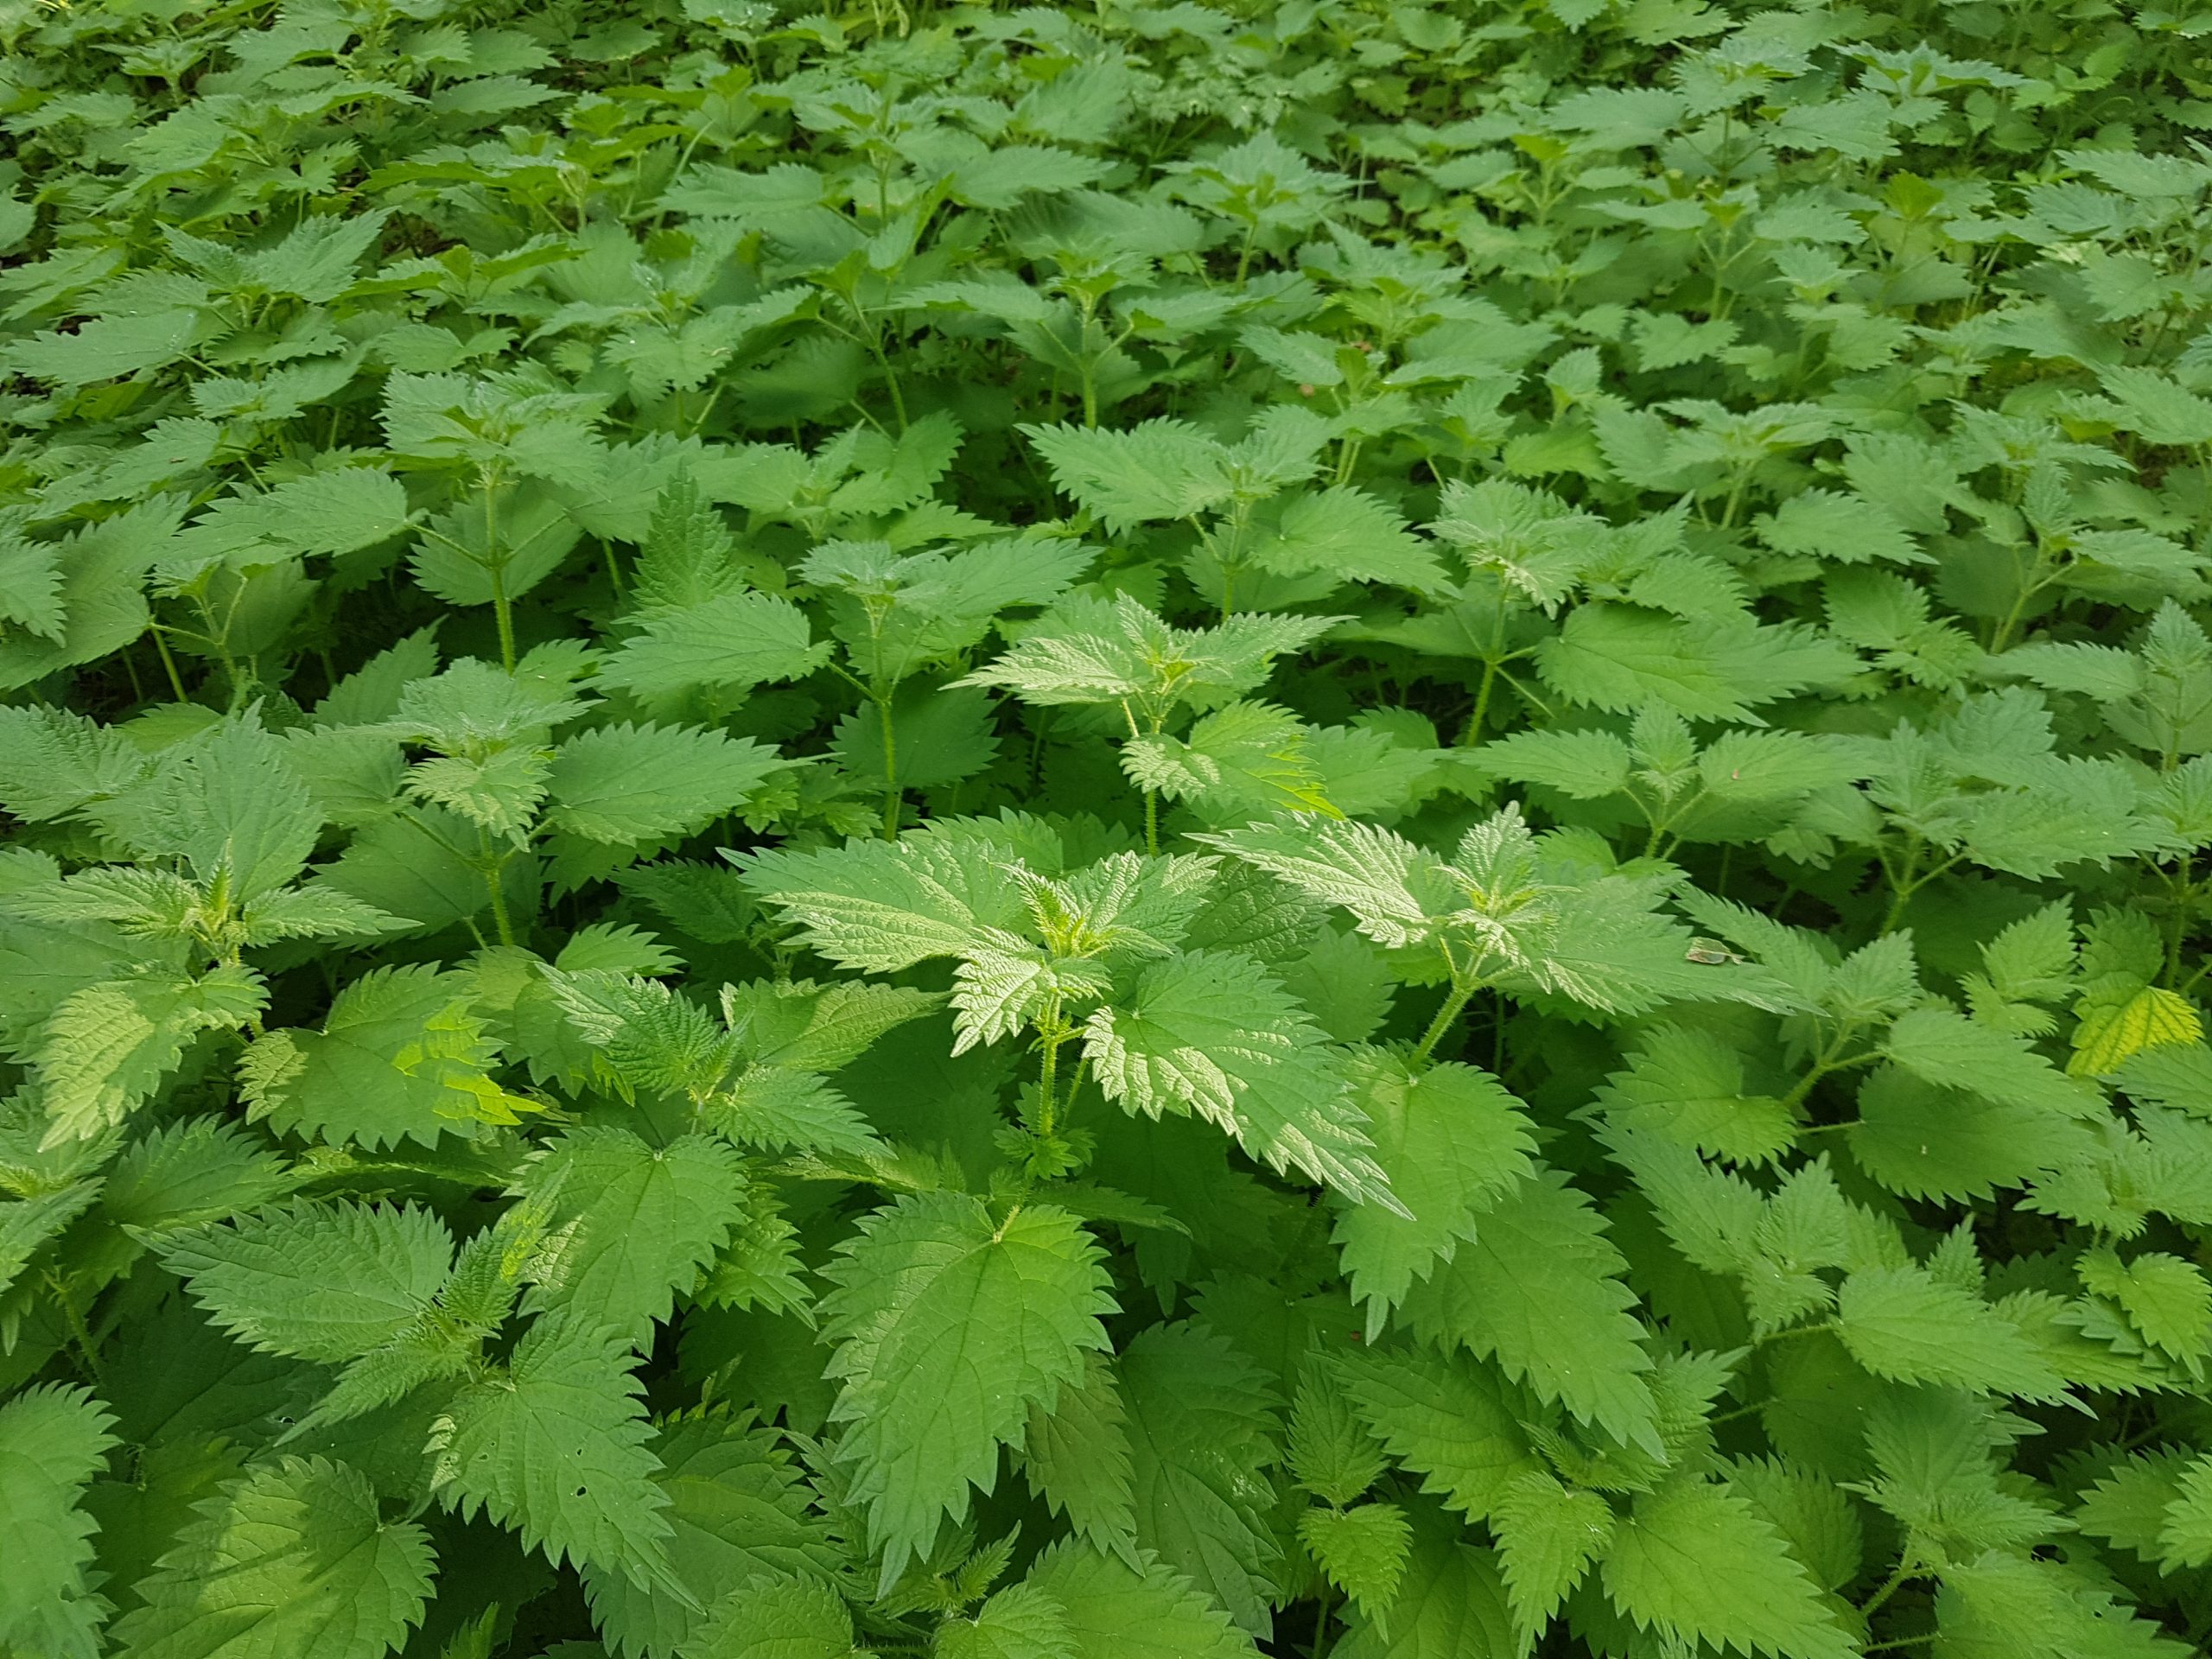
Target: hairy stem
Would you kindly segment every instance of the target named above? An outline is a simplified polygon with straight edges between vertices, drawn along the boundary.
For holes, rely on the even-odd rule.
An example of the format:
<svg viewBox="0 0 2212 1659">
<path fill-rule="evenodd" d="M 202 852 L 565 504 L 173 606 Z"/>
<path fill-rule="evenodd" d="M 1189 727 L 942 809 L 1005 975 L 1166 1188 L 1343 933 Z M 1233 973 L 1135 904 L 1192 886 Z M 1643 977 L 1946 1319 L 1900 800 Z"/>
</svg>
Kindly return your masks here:
<svg viewBox="0 0 2212 1659">
<path fill-rule="evenodd" d="M 1473 983 L 1462 983 L 1455 982 L 1414 1051 L 1414 1058 L 1417 1065 L 1426 1064 L 1446 1032 L 1455 1024 L 1478 986 Z"/>
<path fill-rule="evenodd" d="M 512 947 L 518 943 L 504 892 L 503 873 L 509 858 L 507 853 L 493 853 L 488 831 L 480 829 L 479 835 L 480 863 L 484 873 L 497 935 L 501 945 Z"/>
<path fill-rule="evenodd" d="M 875 695 L 873 698 L 878 712 L 881 728 L 883 760 L 886 780 L 883 810 L 883 839 L 895 842 L 899 833 L 903 802 L 898 778 L 898 760 L 896 740 L 890 702 L 887 696 Z"/>
</svg>

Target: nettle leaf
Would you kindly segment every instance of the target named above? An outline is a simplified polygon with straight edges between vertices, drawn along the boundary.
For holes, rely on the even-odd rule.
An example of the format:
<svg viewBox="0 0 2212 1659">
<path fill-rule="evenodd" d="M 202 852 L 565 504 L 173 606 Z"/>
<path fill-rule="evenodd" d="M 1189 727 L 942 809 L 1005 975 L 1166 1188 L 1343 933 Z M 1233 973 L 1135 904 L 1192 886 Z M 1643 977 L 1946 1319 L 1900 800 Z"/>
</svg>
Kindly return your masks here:
<svg viewBox="0 0 2212 1659">
<path fill-rule="evenodd" d="M 469 1136 L 476 1122 L 514 1121 L 500 1104 L 506 1094 L 490 1077 L 500 1052 L 471 1006 L 470 988 L 462 976 L 421 965 L 374 969 L 346 987 L 333 1001 L 321 1032 L 280 1029 L 257 1039 L 239 1063 L 239 1089 L 256 1116 L 266 1117 L 278 1130 L 334 1143 L 353 1142 L 375 1150 L 408 1139 L 429 1147 L 447 1135 Z"/>
<path fill-rule="evenodd" d="M 410 6 L 390 29 L 322 8 L 15 7 L 0 209 L 0 1653 L 416 1659 L 2176 1659 L 2203 1644 L 2212 1544 L 2212 1071 L 2202 963 L 2212 938 L 2212 561 L 2204 551 L 2212 366 L 2190 7 L 1917 6 L 1908 39 L 1817 7 L 1535 0 L 1520 6 L 936 8 L 684 3 L 624 10 Z"/>
<path fill-rule="evenodd" d="M 1264 1638 L 1279 1569 L 1278 1550 L 1264 1510 L 1272 1496 L 1262 1472 L 1276 1460 L 1276 1400 L 1259 1370 L 1222 1337 L 1197 1324 L 1152 1326 L 1127 1346 L 1118 1362 L 1131 1427 L 1137 1542 L 1195 1583 L 1248 1634 Z"/>
<path fill-rule="evenodd" d="M 83 1389 L 48 1385 L 21 1393 L 0 1406 L 0 1505 L 10 1518 L 10 1569 L 0 1580 L 0 1642 L 22 1651 L 51 1653 L 58 1659 L 89 1659 L 99 1651 L 99 1626 L 105 1607 L 93 1592 L 94 1520 L 81 1507 L 86 1488 L 105 1466 L 108 1452 L 117 1444 L 112 1415 Z"/>
<path fill-rule="evenodd" d="M 843 967 L 890 973 L 936 957 L 959 956 L 983 942 L 988 930 L 1007 928 L 1024 914 L 1020 890 L 1007 864 L 988 844 L 909 837 L 894 843 L 865 842 L 821 853 L 760 852 L 735 857 L 748 889 L 800 926 L 802 942 Z"/>
<path fill-rule="evenodd" d="M 1600 1576 L 1608 1599 L 1641 1630 L 1655 1629 L 1683 1642 L 1701 1642 L 1741 1653 L 1780 1655 L 1785 1659 L 1847 1659 L 1857 1645 L 1840 1625 L 1802 1564 L 1792 1555 L 1780 1535 L 1750 1502 L 1724 1485 L 1689 1479 L 1673 1483 L 1635 1499 L 1605 1556 Z"/>
<path fill-rule="evenodd" d="M 1294 716 L 1264 703 L 1240 702 L 1199 718 L 1185 739 L 1154 734 L 1133 738 L 1122 750 L 1122 767 L 1139 787 L 1175 800 L 1187 800 L 1210 822 L 1221 823 L 1285 810 L 1341 816 L 1326 798 L 1319 768 L 1307 752 L 1307 730 Z"/>
<path fill-rule="evenodd" d="M 1407 1295 L 1405 1313 L 1415 1329 L 1433 1340 L 1455 1343 L 1497 1362 L 1507 1375 L 1622 1441 L 1660 1454 L 1656 1409 L 1647 1376 L 1652 1368 L 1642 1326 L 1629 1313 L 1637 1298 L 1620 1278 L 1627 1262 L 1605 1236 L 1603 1222 L 1560 1171 L 1540 1170 L 1515 1191 L 1494 1202 L 1476 1224 L 1476 1235 Z"/>
<path fill-rule="evenodd" d="M 327 1363 L 351 1359 L 385 1344 L 426 1310 L 446 1280 L 454 1253 L 452 1237 L 437 1217 L 420 1208 L 302 1201 L 283 1210 L 171 1237 L 159 1246 L 163 1266 L 187 1280 L 192 1296 L 222 1325 L 253 1348 Z"/>
<path fill-rule="evenodd" d="M 684 1651 L 698 1659 L 844 1659 L 861 1651 L 854 1646 L 851 1615 L 836 1588 L 820 1576 L 769 1572 L 752 1574 L 709 1607 L 703 1627 Z"/>
<path fill-rule="evenodd" d="M 664 1578 L 670 1495 L 655 1479 L 660 1466 L 649 1447 L 652 1432 L 643 1417 L 633 1358 L 620 1332 L 584 1324 L 565 1313 L 543 1315 L 524 1334 L 505 1365 L 456 1392 L 431 1427 L 432 1484 L 441 1501 L 467 1519 L 480 1512 L 519 1532 L 525 1544 L 551 1559 L 620 1575 L 643 1587 Z"/>
<path fill-rule="evenodd" d="M 1320 1032 L 1274 980 L 1249 958 L 1226 953 L 1195 951 L 1178 955 L 1141 972 L 1125 1006 L 1098 1009 L 1084 1027 L 1084 1053 L 1106 1097 L 1148 1116 L 1196 1114 L 1231 1133 L 1249 1154 L 1279 1170 L 1293 1167 L 1360 1202 L 1395 1207 L 1387 1176 L 1369 1154 L 1370 1140 L 1343 1071 L 1322 1046 Z"/>
<path fill-rule="evenodd" d="M 1033 1406 L 1023 1443 L 1022 1464 L 1030 1488 L 1092 1544 L 1135 1562 L 1134 1473 L 1126 1409 L 1116 1376 L 1108 1358 L 1096 1351 L 1087 1354 L 1085 1373 L 1079 1386 L 1065 1387 L 1049 1412 Z"/>
<path fill-rule="evenodd" d="M 965 1516 L 971 1488 L 988 1493 L 994 1486 L 1000 1445 L 1020 1446 L 1033 1405 L 1051 1413 L 1063 1389 L 1080 1386 L 1085 1351 L 1108 1347 L 1100 1317 L 1115 1310 L 1096 1248 L 1071 1216 L 1048 1205 L 1029 1205 L 997 1222 L 980 1200 L 957 1193 L 912 1195 L 871 1216 L 824 1273 L 836 1287 L 823 1301 L 824 1330 L 836 1345 L 829 1376 L 841 1384 L 833 1418 L 844 1426 L 837 1456 L 851 1471 L 850 1502 L 868 1506 L 871 1539 L 881 1554 L 883 1583 L 894 1582 L 911 1556 L 926 1549 L 944 1518 Z"/>
<path fill-rule="evenodd" d="M 44 1025 L 32 1055 L 49 1114 L 48 1144 L 87 1138 L 121 1122 L 152 1095 L 183 1059 L 189 1042 L 204 1032 L 237 1028 L 258 1017 L 267 1003 L 262 976 L 251 969 L 226 965 L 198 976 L 151 971 L 86 986 L 65 1000 Z"/>
<path fill-rule="evenodd" d="M 1890 1059 L 1923 1080 L 2063 1116 L 2083 1117 L 2099 1115 L 2102 1108 L 2094 1090 L 2073 1083 L 2024 1043 L 1941 1007 L 1923 1007 L 1903 1015 L 1891 1027 L 1884 1048 Z"/>
<path fill-rule="evenodd" d="M 1290 494 L 1264 518 L 1248 557 L 1261 570 L 1294 577 L 1320 569 L 1344 580 L 1384 582 L 1419 591 L 1438 591 L 1445 583 L 1445 570 L 1432 547 L 1408 533 L 1404 520 L 1376 498 L 1354 487 L 1336 487 Z"/>
<path fill-rule="evenodd" d="M 1222 448 L 1192 426 L 1173 420 L 1154 420 L 1117 432 L 1065 426 L 1026 428 L 1023 432 L 1050 466 L 1056 486 L 1118 532 L 1144 522 L 1187 518 L 1229 499 L 1234 487 L 1224 471 Z"/>
<path fill-rule="evenodd" d="M 1456 1541 L 1439 1531 L 1416 1535 L 1397 1592 L 1386 1618 L 1357 1617 L 1340 1649 L 1353 1659 L 1377 1659 L 1402 1654 L 1447 1653 L 1472 1641 L 1483 1652 L 1503 1653 L 1513 1651 L 1513 1627 L 1493 1555 L 1490 1552 Z"/>
<path fill-rule="evenodd" d="M 657 1146 L 623 1128 L 579 1127 L 551 1143 L 518 1184 L 518 1197 L 543 1202 L 562 1235 L 537 1268 L 537 1278 L 524 1302 L 525 1313 L 559 1308 L 644 1341 L 652 1322 L 668 1318 L 675 1294 L 689 1293 L 741 1219 L 747 1197 L 740 1160 L 727 1144 L 709 1135 L 684 1135 Z"/>
<path fill-rule="evenodd" d="M 1521 1476 L 1507 1491 L 1490 1517 L 1497 1539 L 1502 1577 L 1524 1652 L 1531 1646 L 1568 1595 L 1583 1580 L 1593 1561 L 1606 1555 L 1617 1533 L 1617 1517 L 1607 1502 L 1596 1492 L 1570 1490 L 1547 1471 Z"/>
<path fill-rule="evenodd" d="M 546 778 L 550 826 L 596 842 L 621 846 L 641 844 L 693 833 L 741 804 L 768 777 L 790 764 L 750 741 L 689 728 L 620 725 L 585 733 L 565 742 L 554 753 Z"/>
<path fill-rule="evenodd" d="M 2064 1381 L 2014 1325 L 1969 1292 L 1919 1267 L 1865 1268 L 1847 1276 L 1838 1291 L 1836 1329 L 1854 1358 L 1877 1375 L 1902 1381 L 1937 1383 L 2049 1400 L 2064 1395 Z"/>
<path fill-rule="evenodd" d="M 804 678 L 827 660 L 830 646 L 812 641 L 807 617 L 790 601 L 767 594 L 734 591 L 713 595 L 678 607 L 657 609 L 643 619 L 637 631 L 610 655 L 599 670 L 598 684 L 632 694 L 647 705 L 665 702 L 694 690 L 710 689 L 722 697 L 766 683 Z"/>
<path fill-rule="evenodd" d="M 1465 897 L 1451 883 L 1440 863 L 1422 849 L 1391 831 L 1368 825 L 1323 823 L 1307 826 L 1254 826 L 1236 833 L 1197 837 L 1283 880 L 1319 903 L 1340 905 L 1352 914 L 1362 933 L 1386 946 L 1399 947 L 1426 942 L 1461 906 Z"/>
<path fill-rule="evenodd" d="M 285 1161 L 236 1124 L 213 1117 L 196 1117 L 164 1127 L 130 1146 L 115 1163 L 99 1195 L 103 1213 L 122 1224 L 160 1232 L 226 1218 L 288 1194 L 295 1182 Z"/>
<path fill-rule="evenodd" d="M 1363 1050 L 1353 1065 L 1353 1095 L 1368 1121 L 1375 1157 L 1407 1215 L 1370 1204 L 1342 1210 L 1333 1230 L 1344 1270 L 1356 1297 L 1368 1304 L 1367 1339 L 1372 1343 L 1416 1277 L 1425 1278 L 1438 1262 L 1450 1260 L 1462 1240 L 1478 1236 L 1484 1211 L 1534 1173 L 1529 1154 L 1535 1144 L 1517 1103 L 1491 1075 L 1452 1063 L 1417 1071 L 1392 1054 Z"/>
<path fill-rule="evenodd" d="M 1088 703 L 1135 705 L 1161 721 L 1179 705 L 1200 697 L 1220 701 L 1255 690 L 1268 679 L 1274 658 L 1305 647 L 1342 619 L 1249 613 L 1226 616 L 1217 627 L 1175 627 L 1129 594 L 1122 594 L 1110 604 L 1088 596 L 1069 601 L 1028 627 L 1008 652 L 953 684 L 1005 687 L 1026 702 L 1044 706 Z"/>
<path fill-rule="evenodd" d="M 1330 1579 L 1361 1609 L 1371 1614 L 1388 1611 L 1406 1567 L 1411 1533 L 1403 1512 L 1395 1504 L 1374 1502 L 1346 1510 L 1310 1509 L 1300 1514 L 1297 1529 L 1300 1541 Z"/>
<path fill-rule="evenodd" d="M 102 830 L 146 859 L 178 859 L 204 885 L 222 879 L 239 901 L 251 899 L 292 880 L 303 869 L 321 826 L 304 786 L 287 763 L 280 743 L 251 720 L 230 720 L 168 753 L 142 780 L 95 808 Z"/>
<path fill-rule="evenodd" d="M 1027 1583 L 1010 1586 L 993 1594 L 972 1616 L 950 1618 L 938 1625 L 933 1639 L 933 1650 L 949 1659 L 1065 1659 L 1075 1652 L 1075 1639 L 1065 1611 L 1048 1592 Z"/>
<path fill-rule="evenodd" d="M 1339 1357 L 1336 1365 L 1347 1398 L 1370 1431 L 1402 1466 L 1422 1477 L 1421 1487 L 1476 1521 L 1492 1515 L 1516 1481 L 1543 1468 L 1519 1420 L 1525 1413 L 1514 1394 L 1472 1362 L 1433 1350 L 1370 1348 Z"/>
<path fill-rule="evenodd" d="M 346 1659 L 373 1659 L 400 1646 L 423 1616 L 435 1566 L 431 1544 L 420 1525 L 384 1520 L 369 1478 L 347 1465 L 315 1459 L 288 1459 L 266 1465 L 194 1507 L 200 1518 L 187 1522 L 155 1573 L 137 1586 L 143 1603 L 118 1622 L 114 1637 L 124 1652 L 167 1659 L 243 1659 L 311 1651 Z"/>
<path fill-rule="evenodd" d="M 1146 1554 L 1132 1564 L 1075 1542 L 1063 1541 L 1046 1550 L 1031 1567 L 1025 1581 L 1058 1603 L 1072 1640 L 1075 1659 L 1249 1659 L 1258 1649 L 1191 1581 Z"/>
<path fill-rule="evenodd" d="M 712 1622 L 711 1610 L 724 1587 L 764 1573 L 830 1577 L 842 1560 L 825 1520 L 812 1510 L 799 1472 L 774 1431 L 753 1425 L 747 1414 L 710 1411 L 686 1414 L 659 1425 L 649 1446 L 662 1467 L 652 1479 L 670 1497 L 665 1516 L 673 1530 L 665 1548 L 670 1580 L 690 1595 L 693 1608 L 664 1587 L 642 1587 L 615 1570 L 590 1566 L 583 1575 L 594 1617 L 604 1634 L 626 1656 L 661 1656 L 690 1647 Z"/>
</svg>

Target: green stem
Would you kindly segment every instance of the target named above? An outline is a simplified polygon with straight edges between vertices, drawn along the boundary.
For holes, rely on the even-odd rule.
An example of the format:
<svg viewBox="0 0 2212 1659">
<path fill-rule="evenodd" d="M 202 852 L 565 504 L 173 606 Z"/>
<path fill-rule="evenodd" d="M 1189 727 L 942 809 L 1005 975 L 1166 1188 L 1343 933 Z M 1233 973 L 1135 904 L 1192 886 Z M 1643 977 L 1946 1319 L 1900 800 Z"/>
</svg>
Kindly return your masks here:
<svg viewBox="0 0 2212 1659">
<path fill-rule="evenodd" d="M 503 873 L 507 859 L 507 854 L 493 854 L 488 830 L 479 829 L 480 852 L 497 935 L 503 946 L 513 947 L 517 941 L 503 888 Z"/>
<path fill-rule="evenodd" d="M 499 556 L 497 537 L 498 524 L 494 483 L 487 475 L 483 481 L 485 532 L 485 568 L 492 594 L 503 667 L 510 675 L 515 671 L 517 658 L 511 602 L 504 582 L 504 560 Z"/>
<path fill-rule="evenodd" d="M 1912 1576 L 1910 1560 L 1901 1560 L 1896 1570 L 1872 1594 L 1859 1609 L 1862 1618 L 1869 1618 Z"/>
<path fill-rule="evenodd" d="M 1988 651 L 1991 656 L 2001 655 L 2009 645 L 2013 632 L 2019 624 L 2027 605 L 2048 582 L 2044 571 L 2047 560 L 2039 548 L 2035 559 L 2012 605 L 1993 633 Z"/>
<path fill-rule="evenodd" d="M 1802 1107 L 1815 1085 L 1825 1077 L 1836 1072 L 1873 1063 L 1882 1058 L 1879 1051 L 1870 1051 L 1842 1060 L 1835 1058 L 1849 1038 L 1847 1032 L 1831 1046 L 1816 1058 L 1811 1068 L 1783 1098 L 1781 1103 L 1784 1112 L 1792 1112 Z M 1845 1125 L 1821 1126 L 1821 1132 Z"/>
<path fill-rule="evenodd" d="M 1478 986 L 1474 983 L 1461 983 L 1455 981 L 1452 990 L 1440 1007 L 1414 1052 L 1414 1058 L 1416 1065 L 1426 1064 L 1446 1033 L 1457 1020 Z"/>
<path fill-rule="evenodd" d="M 895 842 L 899 833 L 903 802 L 898 779 L 896 738 L 889 698 L 883 696 L 874 696 L 881 728 L 886 787 L 883 808 L 883 839 Z"/>
<path fill-rule="evenodd" d="M 1898 884 L 1879 932 L 1885 934 L 1896 931 L 1902 919 L 1905 909 L 1913 894 L 1941 876 L 1960 861 L 1962 855 L 1955 855 Z"/>
<path fill-rule="evenodd" d="M 175 701 L 180 703 L 188 702 L 188 699 L 182 684 L 177 664 L 166 642 L 164 631 L 159 623 L 149 623 L 149 627 Z"/>
<path fill-rule="evenodd" d="M 1047 1009 L 1039 1027 L 1043 1047 L 1039 1082 L 1039 1114 L 1038 1132 L 1041 1138 L 1053 1135 L 1058 1115 L 1057 1083 L 1057 1052 L 1068 1034 L 1061 1028 L 1057 1002 Z"/>
<path fill-rule="evenodd" d="M 847 301 L 861 329 L 867 346 L 884 375 L 899 432 L 902 435 L 907 429 L 908 421 L 900 380 L 883 346 L 880 329 L 874 325 L 859 303 L 855 294 L 848 294 Z"/>
<path fill-rule="evenodd" d="M 1719 527 L 1724 530 L 1732 528 L 1753 471 L 1752 467 L 1739 468 L 1725 503 Z"/>
<path fill-rule="evenodd" d="M 1333 1599 L 1333 1583 L 1325 1577 L 1317 1605 L 1314 1641 L 1310 1654 L 1310 1659 L 1325 1659 L 1333 1643 L 1330 1629 L 1331 1605 Z"/>
<path fill-rule="evenodd" d="M 2178 978 L 2181 954 L 2194 896 L 2190 889 L 2190 874 L 2193 855 L 2185 853 L 2172 882 L 2172 909 L 2167 944 L 2165 979 L 2170 985 Z"/>
<path fill-rule="evenodd" d="M 73 1341 L 79 1351 L 86 1370 L 96 1387 L 105 1392 L 105 1376 L 89 1326 L 65 1278 L 59 1273 L 48 1270 L 44 1276 L 63 1313 Z"/>
<path fill-rule="evenodd" d="M 1460 747 L 1472 747 L 1479 741 L 1488 706 L 1499 670 L 1496 661 L 1486 658 L 1473 708 L 1463 730 L 1459 741 Z"/>
<path fill-rule="evenodd" d="M 1709 1427 L 1749 1417 L 1763 1410 L 1765 1405 L 1772 1402 L 1770 1399 L 1755 1402 L 1710 1417 L 1705 1421 Z"/>
<path fill-rule="evenodd" d="M 1146 843 L 1147 855 L 1157 855 L 1159 852 L 1158 817 L 1158 798 L 1156 792 L 1148 788 L 1144 791 Z"/>
</svg>

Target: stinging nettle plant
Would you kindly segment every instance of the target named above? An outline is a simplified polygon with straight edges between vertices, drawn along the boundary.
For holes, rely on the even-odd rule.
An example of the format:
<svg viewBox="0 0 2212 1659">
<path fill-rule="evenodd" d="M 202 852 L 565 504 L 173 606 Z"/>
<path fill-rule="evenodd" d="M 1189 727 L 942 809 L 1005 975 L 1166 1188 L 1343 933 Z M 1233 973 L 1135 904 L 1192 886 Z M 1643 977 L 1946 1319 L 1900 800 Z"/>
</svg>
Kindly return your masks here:
<svg viewBox="0 0 2212 1659">
<path fill-rule="evenodd" d="M 2202 17 L 2176 3 L 1141 3 L 1069 10 L 659 0 L 632 8 L 355 0 L 213 10 L 0 5 L 0 1659 L 2177 1659 L 2212 1649 L 2212 353 Z"/>
</svg>

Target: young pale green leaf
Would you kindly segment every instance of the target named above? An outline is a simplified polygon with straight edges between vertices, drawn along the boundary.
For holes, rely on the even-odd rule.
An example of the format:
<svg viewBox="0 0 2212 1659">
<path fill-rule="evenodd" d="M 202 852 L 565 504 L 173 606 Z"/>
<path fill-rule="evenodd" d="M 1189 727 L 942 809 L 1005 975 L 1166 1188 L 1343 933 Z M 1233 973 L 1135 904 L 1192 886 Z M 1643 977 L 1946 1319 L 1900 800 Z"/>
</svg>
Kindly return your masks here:
<svg viewBox="0 0 2212 1659">
<path fill-rule="evenodd" d="M 1270 705 L 1247 701 L 1200 717 L 1185 740 L 1157 734 L 1133 738 L 1122 749 L 1122 769 L 1140 788 L 1176 800 L 1187 800 L 1209 823 L 1238 822 L 1284 810 L 1341 816 L 1325 797 L 1319 771 L 1306 753 L 1306 729 L 1293 715 Z"/>
<path fill-rule="evenodd" d="M 1255 824 L 1240 830 L 1192 837 L 1283 880 L 1314 901 L 1350 910 L 1363 934 L 1389 948 L 1426 943 L 1465 904 L 1465 895 L 1452 885 L 1441 863 L 1420 847 L 1391 831 L 1362 823 Z"/>
<path fill-rule="evenodd" d="M 49 1114 L 48 1144 L 86 1139 L 124 1121 L 183 1060 L 188 1043 L 203 1032 L 239 1028 L 258 1016 L 267 1003 L 262 976 L 251 969 L 225 963 L 200 976 L 151 971 L 89 985 L 68 996 L 47 1020 L 31 1055 Z"/>
<path fill-rule="evenodd" d="M 1195 1113 L 1232 1134 L 1249 1153 L 1278 1170 L 1294 1168 L 1359 1202 L 1396 1209 L 1386 1176 L 1370 1154 L 1364 1121 L 1340 1068 L 1321 1045 L 1321 1033 L 1272 978 L 1251 959 L 1227 953 L 1195 951 L 1177 955 L 1142 972 L 1125 1005 L 1098 1009 L 1084 1027 L 1084 1055 L 1107 1098 L 1147 1115 Z"/>
<path fill-rule="evenodd" d="M 895 971 L 932 957 L 963 955 L 983 942 L 987 931 L 1014 925 L 1024 912 L 1020 890 L 1008 866 L 988 847 L 945 840 L 908 838 L 895 843 L 865 842 L 821 852 L 769 851 L 734 856 L 748 890 L 800 926 L 802 942 L 839 965 L 880 973 Z"/>
</svg>

